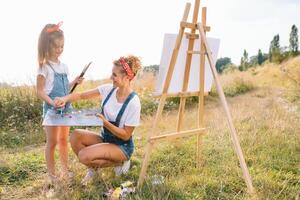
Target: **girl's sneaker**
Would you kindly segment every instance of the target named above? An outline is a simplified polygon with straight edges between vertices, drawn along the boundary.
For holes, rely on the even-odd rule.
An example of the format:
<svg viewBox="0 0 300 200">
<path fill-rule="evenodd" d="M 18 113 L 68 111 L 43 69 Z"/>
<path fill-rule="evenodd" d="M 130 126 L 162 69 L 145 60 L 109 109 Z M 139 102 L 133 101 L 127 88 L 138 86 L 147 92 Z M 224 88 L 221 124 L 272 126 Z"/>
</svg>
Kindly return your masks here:
<svg viewBox="0 0 300 200">
<path fill-rule="evenodd" d="M 55 196 L 56 194 L 56 190 L 55 186 L 56 187 L 58 182 L 58 178 L 54 175 L 48 175 L 48 177 L 46 181 L 46 183 L 44 187 L 44 191 L 45 195 L 47 198 L 51 198 Z"/>
<path fill-rule="evenodd" d="M 115 171 L 116 176 L 120 176 L 120 175 L 128 173 L 130 166 L 130 160 L 126 160 L 128 161 L 124 161 L 123 163 L 124 164 L 120 166 L 116 166 L 114 169 L 114 173 Z"/>
<path fill-rule="evenodd" d="M 58 182 L 58 177 L 54 175 L 49 174 L 47 180 L 46 181 L 46 185 L 56 185 Z"/>
<path fill-rule="evenodd" d="M 60 179 L 61 177 L 62 181 L 71 182 L 72 181 L 74 177 L 74 173 L 70 171 L 62 173 Z"/>
</svg>

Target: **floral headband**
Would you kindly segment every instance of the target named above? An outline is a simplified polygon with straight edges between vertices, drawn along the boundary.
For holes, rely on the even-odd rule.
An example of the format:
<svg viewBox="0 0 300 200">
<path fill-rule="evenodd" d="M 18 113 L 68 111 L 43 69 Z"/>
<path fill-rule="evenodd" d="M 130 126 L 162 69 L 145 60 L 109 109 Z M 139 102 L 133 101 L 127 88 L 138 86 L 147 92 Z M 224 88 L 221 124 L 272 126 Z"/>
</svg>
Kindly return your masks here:
<svg viewBox="0 0 300 200">
<path fill-rule="evenodd" d="M 119 61 L 121 64 L 126 73 L 129 77 L 129 80 L 132 80 L 134 78 L 134 74 L 132 70 L 129 66 L 127 62 L 125 61 L 124 57 L 120 57 Z"/>
<path fill-rule="evenodd" d="M 49 28 L 47 28 L 46 32 L 50 33 L 55 32 L 64 32 L 60 29 L 60 25 L 61 26 L 63 22 L 62 21 L 58 23 L 58 24 L 53 26 Z"/>
</svg>

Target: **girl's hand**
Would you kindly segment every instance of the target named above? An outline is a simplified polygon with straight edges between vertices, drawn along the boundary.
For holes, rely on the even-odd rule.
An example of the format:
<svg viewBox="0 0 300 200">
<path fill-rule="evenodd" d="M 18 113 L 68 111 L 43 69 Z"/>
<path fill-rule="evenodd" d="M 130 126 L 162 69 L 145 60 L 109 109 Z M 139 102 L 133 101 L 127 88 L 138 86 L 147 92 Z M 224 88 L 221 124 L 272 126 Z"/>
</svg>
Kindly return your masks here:
<svg viewBox="0 0 300 200">
<path fill-rule="evenodd" d="M 53 99 L 50 104 L 51 106 L 55 108 L 56 107 L 55 102 Z"/>
<path fill-rule="evenodd" d="M 65 106 L 66 102 L 64 98 L 62 97 L 56 97 L 54 100 L 54 107 L 58 108 L 63 107 Z"/>
<path fill-rule="evenodd" d="M 82 83 L 84 79 L 83 77 L 77 76 L 74 81 L 74 83 L 77 83 L 78 85 Z"/>
</svg>

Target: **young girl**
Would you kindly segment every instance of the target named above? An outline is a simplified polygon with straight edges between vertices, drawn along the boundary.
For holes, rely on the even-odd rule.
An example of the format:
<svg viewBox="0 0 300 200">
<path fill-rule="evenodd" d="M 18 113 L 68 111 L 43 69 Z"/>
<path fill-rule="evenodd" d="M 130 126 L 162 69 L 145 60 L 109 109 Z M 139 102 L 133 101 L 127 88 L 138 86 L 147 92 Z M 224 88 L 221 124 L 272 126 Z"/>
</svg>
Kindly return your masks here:
<svg viewBox="0 0 300 200">
<path fill-rule="evenodd" d="M 54 98 L 69 94 L 69 89 L 73 84 L 82 82 L 82 78 L 76 78 L 73 82 L 69 83 L 68 78 L 68 67 L 64 63 L 60 62 L 59 57 L 62 53 L 64 48 L 64 35 L 62 30 L 60 29 L 61 23 L 57 24 L 47 24 L 41 31 L 38 42 L 38 62 L 39 66 L 37 76 L 37 95 L 44 101 L 43 106 L 43 117 L 44 117 L 48 109 L 56 109 L 54 102 Z M 55 165 L 54 154 L 56 145 L 58 145 L 60 159 L 62 167 L 62 175 L 65 179 L 69 175 L 68 170 L 68 147 L 67 143 L 69 131 L 69 127 L 53 127 L 44 127 L 46 134 L 46 144 L 45 155 L 48 174 L 49 181 L 52 183 L 58 178 L 55 172 Z M 69 108 L 69 103 L 64 109 Z"/>
<path fill-rule="evenodd" d="M 78 157 L 80 162 L 90 168 L 81 183 L 85 185 L 91 180 L 95 173 L 94 169 L 112 166 L 117 166 L 114 171 L 118 174 L 125 173 L 128 171 L 130 163 L 129 161 L 134 149 L 134 145 L 132 135 L 135 127 L 139 126 L 141 106 L 138 95 L 131 89 L 131 81 L 136 75 L 141 66 L 139 58 L 132 56 L 122 57 L 114 61 L 113 64 L 114 64 L 111 77 L 113 84 L 105 84 L 88 91 L 80 93 L 74 93 L 64 97 L 55 98 L 56 105 L 63 105 L 67 102 L 83 99 L 100 98 L 102 101 L 102 112 L 97 115 L 103 121 L 104 129 L 100 134 L 92 131 L 77 129 L 72 133 L 70 141 L 73 150 Z"/>
</svg>

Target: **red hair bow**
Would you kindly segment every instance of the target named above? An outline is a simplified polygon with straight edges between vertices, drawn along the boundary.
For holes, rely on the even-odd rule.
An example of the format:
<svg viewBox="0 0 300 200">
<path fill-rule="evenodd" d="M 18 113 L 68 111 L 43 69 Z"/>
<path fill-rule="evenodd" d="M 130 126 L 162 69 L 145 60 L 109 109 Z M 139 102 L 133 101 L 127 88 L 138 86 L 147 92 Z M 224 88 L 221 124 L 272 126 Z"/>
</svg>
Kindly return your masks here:
<svg viewBox="0 0 300 200">
<path fill-rule="evenodd" d="M 126 73 L 129 77 L 129 80 L 132 80 L 134 78 L 134 74 L 132 70 L 129 66 L 127 62 L 125 61 L 124 57 L 120 57 L 120 58 L 119 60 L 123 68 L 126 72 Z"/>
<path fill-rule="evenodd" d="M 60 26 L 61 26 L 63 22 L 62 21 L 60 22 L 56 25 L 53 26 L 49 28 L 47 28 L 46 32 L 50 33 L 55 32 L 62 32 L 61 28 L 60 30 Z"/>
</svg>

